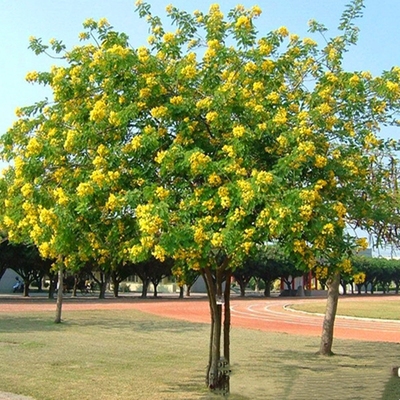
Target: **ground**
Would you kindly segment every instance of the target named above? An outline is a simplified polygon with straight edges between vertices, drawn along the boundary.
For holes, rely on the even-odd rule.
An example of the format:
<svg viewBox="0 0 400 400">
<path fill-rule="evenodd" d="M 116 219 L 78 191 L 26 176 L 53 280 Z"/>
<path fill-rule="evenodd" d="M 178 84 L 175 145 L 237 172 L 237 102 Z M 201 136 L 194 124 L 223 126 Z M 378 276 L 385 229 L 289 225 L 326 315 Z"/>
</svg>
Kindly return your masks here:
<svg viewBox="0 0 400 400">
<path fill-rule="evenodd" d="M 231 300 L 232 318 L 232 328 L 241 327 L 266 331 L 283 332 L 296 335 L 303 335 L 320 336 L 322 327 L 322 315 L 312 315 L 293 311 L 289 305 L 299 302 L 313 301 L 317 299 L 293 298 L 250 298 L 235 298 Z M 202 323 L 210 323 L 210 317 L 207 298 L 195 296 L 193 298 L 179 299 L 170 297 L 157 299 L 150 298 L 145 300 L 130 296 L 124 296 L 117 299 L 111 298 L 100 300 L 90 297 L 68 298 L 64 300 L 63 307 L 64 317 L 69 310 L 122 309 L 134 309 L 166 317 Z M 360 319 L 337 317 L 335 325 L 335 338 L 374 341 L 399 342 L 400 321 L 389 321 Z M 27 298 L 17 297 L 2 297 L 0 301 L 0 311 L 19 312 L 24 311 L 55 310 L 55 301 L 36 297 Z M 359 301 L 359 297 L 350 297 L 340 298 L 340 301 Z M 381 296 L 370 296 L 364 301 L 372 301 L 383 298 Z M 387 296 L 387 301 L 398 301 L 398 296 Z"/>
</svg>

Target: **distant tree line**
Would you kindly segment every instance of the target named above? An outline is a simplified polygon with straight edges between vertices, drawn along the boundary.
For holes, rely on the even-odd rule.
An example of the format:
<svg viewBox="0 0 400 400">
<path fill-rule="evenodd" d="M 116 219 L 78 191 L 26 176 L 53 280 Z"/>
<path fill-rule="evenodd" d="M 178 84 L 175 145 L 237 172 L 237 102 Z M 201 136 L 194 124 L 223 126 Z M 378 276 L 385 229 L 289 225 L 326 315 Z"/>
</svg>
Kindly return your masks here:
<svg viewBox="0 0 400 400">
<path fill-rule="evenodd" d="M 170 259 L 162 261 L 153 258 L 147 261 L 136 263 L 127 262 L 116 264 L 111 271 L 105 271 L 98 266 L 95 261 L 85 263 L 80 269 L 73 272 L 69 272 L 64 281 L 64 289 L 76 296 L 77 292 L 88 292 L 86 282 L 90 281 L 94 287 L 98 290 L 100 298 L 104 298 L 107 287 L 111 283 L 114 296 L 118 297 L 120 290 L 120 283 L 135 275 L 142 281 L 141 297 L 146 298 L 148 294 L 148 288 L 152 283 L 155 298 L 158 294 L 157 287 L 165 277 L 173 278 L 180 289 L 179 297 L 184 297 L 184 290 L 186 286 L 186 295 L 190 297 L 190 289 L 201 274 L 196 271 L 182 268 Z M 246 295 L 246 289 L 252 283 L 254 288 L 264 290 L 264 296 L 269 297 L 274 283 L 277 279 L 281 279 L 288 291 L 292 288 L 292 283 L 295 278 L 303 275 L 304 270 L 297 268 L 295 263 L 285 256 L 278 246 L 260 246 L 255 255 L 246 259 L 242 267 L 234 271 L 233 275 L 234 281 L 239 287 L 241 297 Z M 8 239 L 2 239 L 0 246 L 0 280 L 7 268 L 14 270 L 23 279 L 24 287 L 24 296 L 29 296 L 29 289 L 33 284 L 41 291 L 43 278 L 47 276 L 49 283 L 49 297 L 53 297 L 57 286 L 57 274 L 52 260 L 42 258 L 35 246 L 9 243 Z M 387 293 L 392 289 L 398 295 L 400 287 L 400 260 L 357 256 L 352 259 L 352 272 L 342 272 L 341 277 L 342 294 L 347 294 L 349 286 L 352 293 L 372 293 L 376 291 Z M 326 283 L 326 276 L 323 268 L 316 268 L 312 275 L 317 277 L 323 289 Z"/>
</svg>

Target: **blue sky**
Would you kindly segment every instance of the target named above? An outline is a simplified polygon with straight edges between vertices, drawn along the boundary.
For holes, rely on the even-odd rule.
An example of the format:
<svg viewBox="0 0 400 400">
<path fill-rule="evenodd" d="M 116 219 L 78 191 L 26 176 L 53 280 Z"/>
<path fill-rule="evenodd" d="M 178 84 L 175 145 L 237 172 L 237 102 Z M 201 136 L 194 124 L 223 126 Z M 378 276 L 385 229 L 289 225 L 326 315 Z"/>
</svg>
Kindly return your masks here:
<svg viewBox="0 0 400 400">
<path fill-rule="evenodd" d="M 41 37 L 45 43 L 52 38 L 61 39 L 69 46 L 79 44 L 78 35 L 82 30 L 82 23 L 87 17 L 98 19 L 105 16 L 117 30 L 126 32 L 130 36 L 132 45 L 144 45 L 148 34 L 147 25 L 136 15 L 134 0 L 10 0 L 0 0 L 0 134 L 4 133 L 15 119 L 14 111 L 16 107 L 31 104 L 50 94 L 41 87 L 29 84 L 24 80 L 26 73 L 32 70 L 45 71 L 58 62 L 43 55 L 37 56 L 27 48 L 29 36 Z M 346 55 L 345 67 L 350 70 L 368 70 L 374 74 L 378 74 L 394 65 L 400 65 L 400 48 L 398 44 L 400 27 L 400 2 L 396 0 L 365 0 L 364 17 L 357 22 L 361 30 L 359 44 Z M 330 36 L 334 35 L 341 14 L 348 0 L 269 0 L 250 1 L 224 0 L 219 3 L 225 12 L 240 3 L 248 7 L 258 4 L 262 9 L 263 13 L 257 24 L 261 34 L 284 25 L 292 32 L 307 37 L 307 21 L 312 18 L 321 22 L 331 29 Z M 175 0 L 171 4 L 190 12 L 198 8 L 206 12 L 212 2 Z M 153 13 L 165 17 L 165 7 L 172 1 L 168 0 L 152 0 Z"/>
</svg>

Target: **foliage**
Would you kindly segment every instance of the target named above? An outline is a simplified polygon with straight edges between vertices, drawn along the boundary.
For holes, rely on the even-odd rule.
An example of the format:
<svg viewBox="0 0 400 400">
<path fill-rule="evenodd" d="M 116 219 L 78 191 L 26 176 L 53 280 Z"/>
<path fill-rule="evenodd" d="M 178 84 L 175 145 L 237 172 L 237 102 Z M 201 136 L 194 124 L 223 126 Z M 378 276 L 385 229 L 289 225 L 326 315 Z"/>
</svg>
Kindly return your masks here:
<svg viewBox="0 0 400 400">
<path fill-rule="evenodd" d="M 352 2 L 344 13 L 341 22 L 342 35 L 332 39 L 321 49 L 311 38 L 301 39 L 282 27 L 263 36 L 258 35 L 254 21 L 262 11 L 257 7 L 247 10 L 239 5 L 229 13 L 226 20 L 217 5 L 212 5 L 207 15 L 197 11 L 193 16 L 169 6 L 167 12 L 178 30 L 166 33 L 159 18 L 152 15 L 149 4 L 138 2 L 138 14 L 148 20 L 150 27 L 149 47 L 130 48 L 126 35 L 114 31 L 106 20 L 87 20 L 80 38 L 89 42 L 68 51 L 60 41 L 52 41 L 50 48 L 64 58 L 66 66 L 53 67 L 50 72 L 30 72 L 26 80 L 51 86 L 55 102 L 42 102 L 17 110 L 18 120 L 2 138 L 3 157 L 14 161 L 2 181 L 4 209 L 3 223 L 11 240 L 29 239 L 36 243 L 43 256 L 54 257 L 63 253 L 67 264 L 79 264 L 92 257 L 101 265 L 125 259 L 141 261 L 151 254 L 162 261 L 168 254 L 198 270 L 225 253 L 234 269 L 257 243 L 277 239 L 306 266 L 314 267 L 319 257 L 339 259 L 356 243 L 344 234 L 345 222 L 354 222 L 368 229 L 389 212 L 381 206 L 391 194 L 376 189 L 389 171 L 382 162 L 395 147 L 393 141 L 386 142 L 376 136 L 382 123 L 394 123 L 400 95 L 399 69 L 395 68 L 376 78 L 365 72 L 350 73 L 342 70 L 341 60 L 348 44 L 355 44 L 357 31 L 352 20 L 360 15 L 362 2 Z M 50 51 L 40 39 L 32 38 L 30 46 L 37 54 Z M 321 25 L 311 22 L 311 31 L 324 31 Z"/>
</svg>

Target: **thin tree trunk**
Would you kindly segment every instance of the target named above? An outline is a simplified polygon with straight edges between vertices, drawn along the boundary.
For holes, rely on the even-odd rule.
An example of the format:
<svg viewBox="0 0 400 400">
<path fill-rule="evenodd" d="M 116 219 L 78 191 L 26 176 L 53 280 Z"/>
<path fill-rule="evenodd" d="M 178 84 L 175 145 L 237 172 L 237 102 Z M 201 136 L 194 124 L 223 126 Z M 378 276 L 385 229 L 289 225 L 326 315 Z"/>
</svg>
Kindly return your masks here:
<svg viewBox="0 0 400 400">
<path fill-rule="evenodd" d="M 59 263 L 58 280 L 57 301 L 56 308 L 56 312 L 55 323 L 60 323 L 62 322 L 61 317 L 62 312 L 63 292 L 63 277 L 64 269 L 62 263 Z"/>
<path fill-rule="evenodd" d="M 150 281 L 149 279 L 142 279 L 142 289 L 141 298 L 147 298 L 147 294 L 148 288 Z"/>
<path fill-rule="evenodd" d="M 265 287 L 264 290 L 264 297 L 271 297 L 271 281 L 267 280 L 264 280 Z"/>
<path fill-rule="evenodd" d="M 158 282 L 157 284 L 153 282 L 152 281 L 154 290 L 153 295 L 153 297 L 156 297 L 154 298 L 158 297 L 158 292 L 157 290 L 158 286 Z"/>
<path fill-rule="evenodd" d="M 220 358 L 221 336 L 221 314 L 220 310 L 221 306 L 217 304 L 217 284 L 214 283 L 212 273 L 209 267 L 206 267 L 204 271 L 204 275 L 207 288 L 210 308 L 211 318 L 210 350 L 209 355 L 209 361 L 207 371 L 206 381 L 208 386 L 212 391 L 218 388 L 218 362 Z"/>
<path fill-rule="evenodd" d="M 327 281 L 328 291 L 328 295 L 322 333 L 320 345 L 319 354 L 328 356 L 333 355 L 332 348 L 333 342 L 334 324 L 336 315 L 339 296 L 340 272 L 336 271 Z"/>
<path fill-rule="evenodd" d="M 23 296 L 25 297 L 29 297 L 29 288 L 30 282 L 27 280 L 24 281 Z"/>
<path fill-rule="evenodd" d="M 229 270 L 226 274 L 225 288 L 224 293 L 224 356 L 228 363 L 230 359 L 230 328 L 231 324 L 230 301 L 230 285 L 231 273 Z"/>
<path fill-rule="evenodd" d="M 115 298 L 118 298 L 119 296 L 119 283 L 118 281 L 114 281 L 113 286 L 113 293 Z"/>
<path fill-rule="evenodd" d="M 183 286 L 179 286 L 179 299 L 183 299 L 184 297 L 184 288 Z"/>
<path fill-rule="evenodd" d="M 239 284 L 240 290 L 240 297 L 245 297 L 245 291 L 247 284 L 247 283 L 240 279 L 241 280 L 237 280 Z"/>
</svg>

